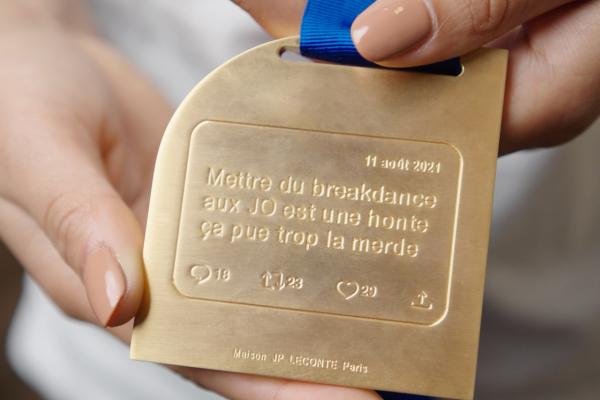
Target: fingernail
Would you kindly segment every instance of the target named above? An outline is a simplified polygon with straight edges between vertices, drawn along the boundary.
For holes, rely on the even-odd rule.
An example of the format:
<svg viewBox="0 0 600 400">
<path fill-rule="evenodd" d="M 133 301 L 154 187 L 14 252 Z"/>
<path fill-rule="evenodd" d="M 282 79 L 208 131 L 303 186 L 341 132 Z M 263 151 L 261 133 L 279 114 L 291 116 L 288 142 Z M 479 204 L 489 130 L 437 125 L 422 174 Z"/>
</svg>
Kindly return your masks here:
<svg viewBox="0 0 600 400">
<path fill-rule="evenodd" d="M 112 253 L 106 248 L 100 247 L 88 255 L 83 271 L 82 279 L 87 292 L 88 298 L 93 310 L 101 324 L 104 326 L 111 326 L 111 321 L 121 300 L 125 296 L 126 286 L 125 277 L 120 264 Z"/>
<path fill-rule="evenodd" d="M 423 0 L 380 0 L 372 5 L 355 19 L 351 30 L 353 40 L 360 54 L 365 58 L 372 61 L 380 61 L 385 60 L 412 47 L 427 37 L 431 31 L 432 21 L 428 9 Z"/>
</svg>

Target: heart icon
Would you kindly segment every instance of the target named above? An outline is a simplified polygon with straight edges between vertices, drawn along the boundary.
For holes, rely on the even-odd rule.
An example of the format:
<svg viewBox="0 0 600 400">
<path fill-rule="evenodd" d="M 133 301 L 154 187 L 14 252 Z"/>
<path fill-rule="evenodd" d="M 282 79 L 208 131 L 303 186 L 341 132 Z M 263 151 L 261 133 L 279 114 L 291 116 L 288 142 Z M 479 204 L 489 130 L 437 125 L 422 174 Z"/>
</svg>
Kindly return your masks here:
<svg viewBox="0 0 600 400">
<path fill-rule="evenodd" d="M 202 284 L 206 282 L 211 279 L 212 273 L 212 268 L 207 265 L 195 265 L 190 269 L 190 274 L 196 281 L 198 285 Z"/>
<path fill-rule="evenodd" d="M 350 300 L 358 295 L 360 289 L 360 285 L 356 282 L 339 281 L 337 285 L 337 291 L 343 296 L 345 300 Z"/>
</svg>

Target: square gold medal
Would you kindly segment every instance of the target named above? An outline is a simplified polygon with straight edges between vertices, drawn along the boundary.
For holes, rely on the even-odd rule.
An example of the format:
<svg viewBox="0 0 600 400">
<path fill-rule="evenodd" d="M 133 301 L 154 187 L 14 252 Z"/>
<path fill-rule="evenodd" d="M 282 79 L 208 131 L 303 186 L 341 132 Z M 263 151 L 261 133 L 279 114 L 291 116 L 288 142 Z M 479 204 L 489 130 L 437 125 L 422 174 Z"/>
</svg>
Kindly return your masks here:
<svg viewBox="0 0 600 400">
<path fill-rule="evenodd" d="M 230 61 L 201 82 L 177 111 L 163 139 L 155 172 L 144 252 L 148 286 L 144 311 L 137 319 L 131 348 L 132 358 L 172 364 L 459 399 L 472 399 L 475 373 L 494 178 L 506 71 L 506 51 L 483 49 L 463 59 L 464 72 L 457 77 L 281 60 L 282 51 L 296 47 L 297 39 L 283 39 L 258 47 Z"/>
</svg>

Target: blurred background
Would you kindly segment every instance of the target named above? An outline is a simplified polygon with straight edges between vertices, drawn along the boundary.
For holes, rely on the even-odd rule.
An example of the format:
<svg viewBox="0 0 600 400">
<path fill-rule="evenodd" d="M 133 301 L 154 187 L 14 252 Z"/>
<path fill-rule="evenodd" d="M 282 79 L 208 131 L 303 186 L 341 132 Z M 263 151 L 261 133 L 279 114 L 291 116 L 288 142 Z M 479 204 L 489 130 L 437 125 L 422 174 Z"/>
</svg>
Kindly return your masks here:
<svg viewBox="0 0 600 400">
<path fill-rule="evenodd" d="M 18 264 L 6 249 L 0 242 L 0 338 L 2 338 L 2 345 L 0 349 L 0 399 L 28 400 L 39 399 L 40 397 L 25 385 L 15 374 L 8 365 L 6 358 L 6 334 L 12 315 L 17 303 L 21 288 L 22 270 Z"/>
</svg>

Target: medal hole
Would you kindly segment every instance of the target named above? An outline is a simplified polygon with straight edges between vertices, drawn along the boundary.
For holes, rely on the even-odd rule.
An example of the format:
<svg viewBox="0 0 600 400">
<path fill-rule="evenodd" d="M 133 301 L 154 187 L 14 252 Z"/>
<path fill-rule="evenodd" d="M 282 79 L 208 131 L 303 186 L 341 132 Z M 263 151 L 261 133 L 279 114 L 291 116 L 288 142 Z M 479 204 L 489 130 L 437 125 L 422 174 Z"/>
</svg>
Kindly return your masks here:
<svg viewBox="0 0 600 400">
<path fill-rule="evenodd" d="M 297 47 L 282 47 L 279 51 L 279 55 L 282 60 L 292 62 L 319 64 L 331 64 L 330 62 L 305 57 L 300 54 L 300 49 Z M 465 71 L 464 65 L 461 62 L 460 67 L 460 71 L 456 74 L 448 74 L 429 71 L 427 66 L 421 67 L 420 71 L 419 68 L 397 69 L 399 71 L 417 72 L 427 74 L 455 77 L 459 77 L 463 75 Z M 375 68 L 371 66 L 367 67 L 363 66 L 353 66 L 341 64 L 332 64 L 351 68 Z M 384 67 L 379 67 L 383 69 L 388 69 Z M 389 69 L 394 70 L 393 68 L 389 68 Z"/>
<path fill-rule="evenodd" d="M 287 61 L 293 62 L 310 63 L 314 63 L 315 60 L 305 57 L 301 55 L 298 48 L 292 47 L 284 47 L 279 50 L 279 55 L 282 60 Z"/>
</svg>

